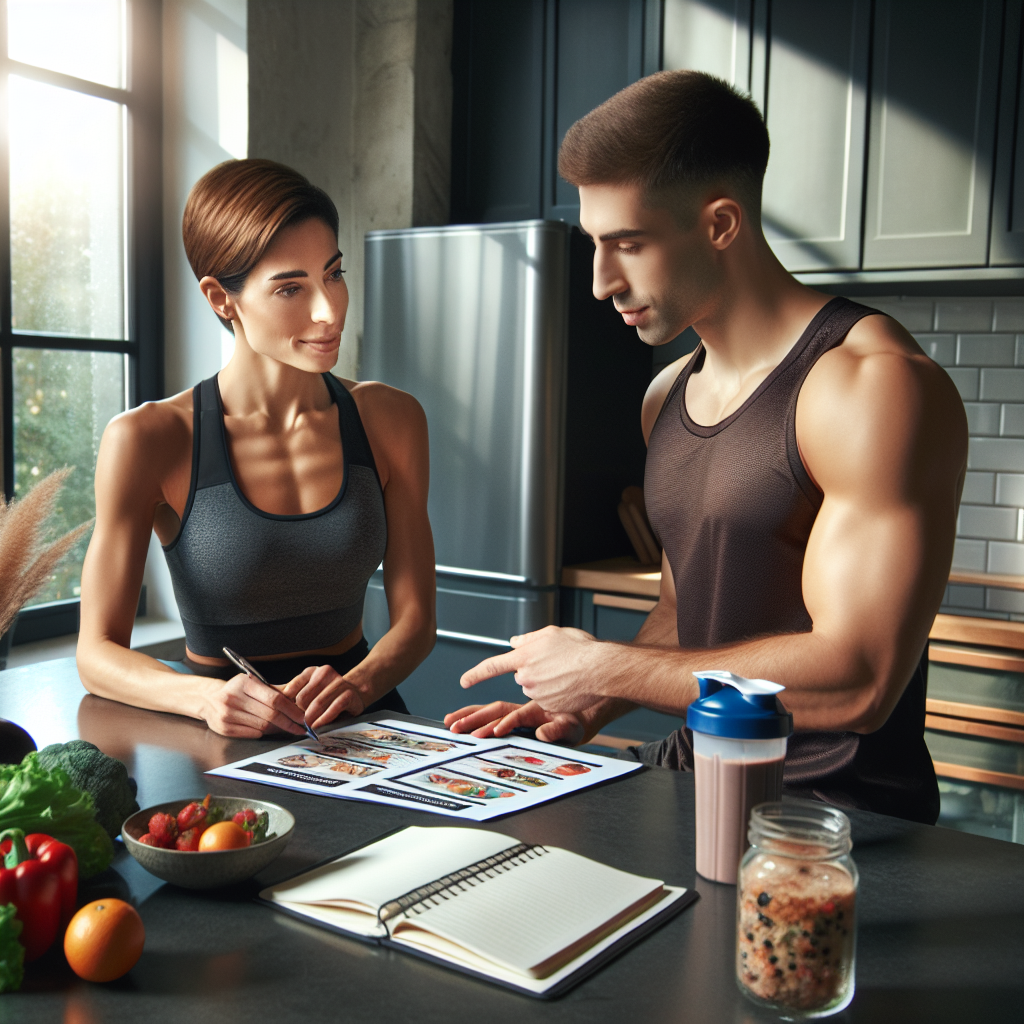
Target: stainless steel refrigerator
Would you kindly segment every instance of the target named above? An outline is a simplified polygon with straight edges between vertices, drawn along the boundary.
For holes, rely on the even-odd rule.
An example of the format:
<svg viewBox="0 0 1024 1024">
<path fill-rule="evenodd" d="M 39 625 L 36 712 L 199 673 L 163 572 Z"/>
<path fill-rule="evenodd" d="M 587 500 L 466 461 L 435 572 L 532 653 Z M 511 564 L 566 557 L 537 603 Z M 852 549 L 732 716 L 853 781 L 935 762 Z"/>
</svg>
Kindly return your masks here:
<svg viewBox="0 0 1024 1024">
<path fill-rule="evenodd" d="M 483 658 L 509 648 L 509 637 L 560 621 L 558 584 L 561 566 L 630 552 L 615 511 L 622 487 L 642 481 L 644 451 L 639 425 L 640 402 L 651 371 L 651 354 L 606 303 L 598 303 L 590 292 L 591 246 L 578 232 L 562 222 L 525 222 L 370 232 L 366 239 L 366 305 L 360 379 L 382 381 L 413 394 L 424 407 L 429 426 L 431 471 L 429 509 L 437 563 L 437 646 L 401 690 L 412 712 L 437 717 L 464 704 L 501 698 L 523 699 L 509 676 L 464 691 L 457 687 L 460 673 Z M 364 628 L 371 643 L 387 630 L 387 610 L 379 574 L 369 588 Z"/>
</svg>

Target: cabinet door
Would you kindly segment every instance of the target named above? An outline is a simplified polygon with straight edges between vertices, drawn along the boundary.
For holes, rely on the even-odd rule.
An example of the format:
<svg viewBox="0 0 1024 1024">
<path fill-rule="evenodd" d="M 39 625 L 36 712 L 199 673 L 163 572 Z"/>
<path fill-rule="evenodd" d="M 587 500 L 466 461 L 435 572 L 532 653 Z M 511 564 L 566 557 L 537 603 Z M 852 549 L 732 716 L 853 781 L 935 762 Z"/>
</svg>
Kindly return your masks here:
<svg viewBox="0 0 1024 1024">
<path fill-rule="evenodd" d="M 784 266 L 791 271 L 854 270 L 859 267 L 870 12 L 870 0 L 773 0 L 765 24 L 768 51 L 765 84 L 755 83 L 754 93 L 764 95 L 764 111 L 771 141 L 771 154 L 764 183 L 762 222 L 766 237 Z"/>
<path fill-rule="evenodd" d="M 1002 8 L 1000 0 L 878 0 L 876 10 L 863 267 L 867 269 L 985 265 L 987 257 Z"/>
<path fill-rule="evenodd" d="M 664 0 L 662 32 L 662 66 L 664 70 L 692 70 L 703 71 L 725 80 L 744 93 L 750 90 L 750 40 L 751 0 L 718 0 L 710 4 L 703 0 Z"/>
<path fill-rule="evenodd" d="M 1000 108 L 997 147 L 995 188 L 990 261 L 992 265 L 1024 264 L 1024 76 L 1021 69 L 1024 64 L 1024 33 L 1022 29 L 1022 0 L 1010 0 L 1007 5 L 1004 35 L 1003 68 L 1000 96 Z"/>
</svg>

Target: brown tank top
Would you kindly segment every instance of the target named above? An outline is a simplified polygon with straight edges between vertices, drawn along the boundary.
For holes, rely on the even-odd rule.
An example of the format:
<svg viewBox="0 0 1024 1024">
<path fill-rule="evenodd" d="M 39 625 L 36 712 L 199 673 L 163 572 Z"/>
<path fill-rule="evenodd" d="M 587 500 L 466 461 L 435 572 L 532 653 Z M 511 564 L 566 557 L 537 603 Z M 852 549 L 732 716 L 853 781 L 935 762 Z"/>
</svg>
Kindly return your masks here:
<svg viewBox="0 0 1024 1024">
<path fill-rule="evenodd" d="M 697 425 L 686 412 L 685 393 L 689 376 L 701 370 L 706 352 L 700 344 L 672 387 L 649 438 L 644 497 L 651 525 L 664 547 L 676 583 L 678 644 L 685 649 L 712 648 L 770 634 L 808 632 L 812 624 L 802 598 L 801 580 L 805 546 L 823 498 L 804 466 L 797 445 L 795 419 L 797 399 L 807 375 L 821 355 L 842 343 L 853 324 L 876 311 L 838 296 L 827 303 L 814 317 L 792 349 L 739 409 L 714 426 Z M 789 743 L 784 778 L 787 791 L 934 824 L 939 811 L 937 782 L 923 737 L 927 662 L 927 650 L 891 716 L 879 731 L 866 735 L 849 732 L 795 733 Z M 664 742 L 660 761 L 670 767 L 692 768 L 692 746 L 684 729 Z"/>
</svg>

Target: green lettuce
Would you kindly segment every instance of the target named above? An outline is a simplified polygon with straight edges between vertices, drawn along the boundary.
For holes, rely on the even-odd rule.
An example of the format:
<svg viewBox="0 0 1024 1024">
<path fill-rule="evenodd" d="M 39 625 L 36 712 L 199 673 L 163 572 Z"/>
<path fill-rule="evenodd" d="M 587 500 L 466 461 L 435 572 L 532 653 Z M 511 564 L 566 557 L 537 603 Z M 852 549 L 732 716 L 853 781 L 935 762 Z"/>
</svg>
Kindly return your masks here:
<svg viewBox="0 0 1024 1024">
<path fill-rule="evenodd" d="M 113 847 L 110 837 L 96 819 L 95 806 L 91 795 L 73 785 L 68 774 L 58 766 L 48 770 L 40 765 L 37 753 L 29 753 L 19 765 L 0 765 L 0 830 L 17 827 L 27 833 L 44 833 L 73 847 L 77 856 L 80 877 L 87 878 L 107 868 L 113 857 Z"/>
<path fill-rule="evenodd" d="M 22 922 L 16 919 L 17 909 L 14 904 L 9 903 L 0 907 L 0 993 L 19 990 L 23 978 L 24 949 L 18 940 L 23 927 Z"/>
</svg>

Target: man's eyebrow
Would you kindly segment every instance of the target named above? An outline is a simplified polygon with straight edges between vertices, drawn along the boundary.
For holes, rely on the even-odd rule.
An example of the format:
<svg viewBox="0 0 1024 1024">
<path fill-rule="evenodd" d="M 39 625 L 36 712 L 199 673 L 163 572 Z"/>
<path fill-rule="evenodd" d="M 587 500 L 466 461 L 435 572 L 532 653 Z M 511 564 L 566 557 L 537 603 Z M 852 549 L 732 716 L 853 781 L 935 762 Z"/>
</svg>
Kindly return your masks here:
<svg viewBox="0 0 1024 1024">
<path fill-rule="evenodd" d="M 625 238 L 629 238 L 643 236 L 650 233 L 641 229 L 630 229 L 628 228 L 600 235 L 599 240 L 603 242 Z"/>
</svg>

